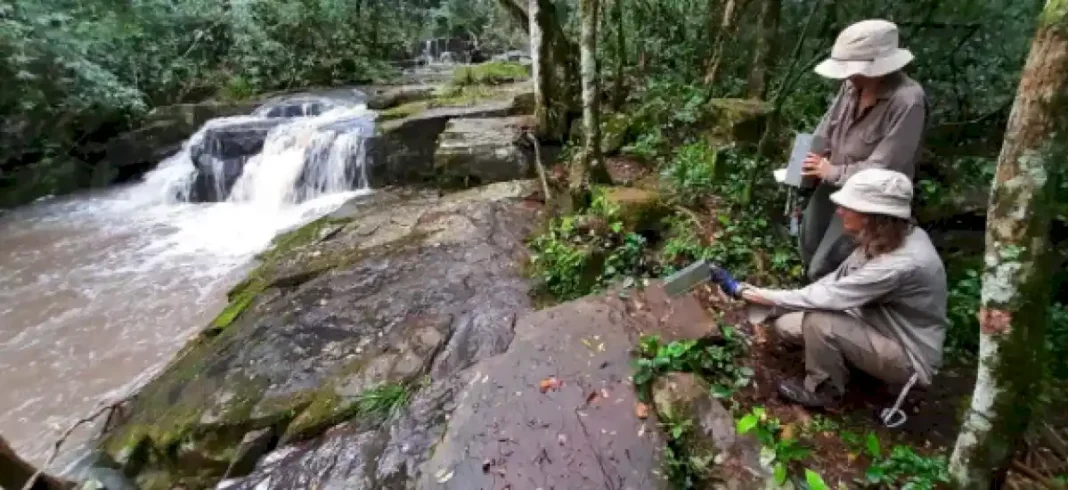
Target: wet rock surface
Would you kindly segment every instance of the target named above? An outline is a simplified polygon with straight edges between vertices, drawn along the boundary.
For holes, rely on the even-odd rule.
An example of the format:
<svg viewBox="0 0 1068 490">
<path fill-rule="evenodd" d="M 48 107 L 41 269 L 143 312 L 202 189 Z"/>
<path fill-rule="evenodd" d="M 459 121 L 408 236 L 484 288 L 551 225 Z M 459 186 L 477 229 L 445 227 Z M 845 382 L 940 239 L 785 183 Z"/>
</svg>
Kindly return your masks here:
<svg viewBox="0 0 1068 490">
<path fill-rule="evenodd" d="M 351 204 L 333 215 L 283 237 L 277 248 L 264 255 L 264 264 L 232 292 L 233 302 L 223 314 L 230 322 L 218 322 L 137 395 L 126 411 L 128 416 L 101 444 L 113 457 L 147 445 L 138 481 L 145 488 L 167 488 L 178 483 L 188 488 L 207 488 L 228 470 L 249 466 L 241 446 L 263 452 L 265 438 L 284 445 L 308 440 L 360 413 L 362 396 L 385 384 L 396 385 L 413 393 L 429 383 L 444 380 L 481 359 L 504 351 L 510 343 L 515 316 L 529 308 L 527 285 L 517 270 L 524 253 L 522 242 L 535 222 L 536 206 L 525 205 L 522 198 L 532 192 L 531 182 L 500 184 L 440 198 L 436 193 L 409 192 Z M 381 436 L 382 417 L 356 417 L 353 429 L 372 441 Z M 263 429 L 269 429 L 278 437 L 264 438 Z"/>
<path fill-rule="evenodd" d="M 438 144 L 435 154 L 435 168 L 449 179 L 473 179 L 477 182 L 488 183 L 527 178 L 534 175 L 534 153 L 523 141 L 523 132 L 533 126 L 533 121 L 527 115 L 502 118 L 468 118 L 456 119 L 449 122 L 438 139 Z"/>
<path fill-rule="evenodd" d="M 548 488 L 597 488 L 634 489 L 667 488 L 658 473 L 663 439 L 652 420 L 640 420 L 635 414 L 636 399 L 630 380 L 630 349 L 637 340 L 637 332 L 620 299 L 609 295 L 582 299 L 523 316 L 517 323 L 513 343 L 505 354 L 481 362 L 469 370 L 466 387 L 444 435 L 417 480 L 417 488 L 502 488 L 525 489 Z"/>
<path fill-rule="evenodd" d="M 226 103 L 210 101 L 198 104 L 180 104 L 156 108 L 148 116 L 143 127 L 120 135 L 108 142 L 106 152 L 109 163 L 118 167 L 154 164 L 179 150 L 182 143 L 200 127 L 210 119 L 250 113 L 256 106 L 256 102 Z"/>
<path fill-rule="evenodd" d="M 243 479 L 223 483 L 219 488 L 236 489 L 341 488 L 510 489 L 571 488 L 651 489 L 667 487 L 659 473 L 664 440 L 652 418 L 643 420 L 635 416 L 636 400 L 630 381 L 630 351 L 646 318 L 630 316 L 623 301 L 612 295 L 586 298 L 521 316 L 515 323 L 514 338 L 506 351 L 431 384 L 417 394 L 406 410 L 381 429 L 368 429 L 357 420 L 338 427 L 312 443 L 282 449 L 267 458 L 254 473 Z"/>
<path fill-rule="evenodd" d="M 99 445 L 145 488 L 234 489 L 568 488 L 665 489 L 660 459 L 665 441 L 654 418 L 643 418 L 631 381 L 631 352 L 643 333 L 667 338 L 697 338 L 716 334 L 714 319 L 693 298 L 681 297 L 673 307 L 656 283 L 643 291 L 613 291 L 533 312 L 527 283 L 519 271 L 525 255 L 523 241 L 539 220 L 540 205 L 525 199 L 538 187 L 531 181 L 500 183 L 445 196 L 417 190 L 385 191 L 350 202 L 331 215 L 280 237 L 255 271 L 231 292 L 231 304 L 211 327 L 127 406 L 125 416 Z M 395 398 L 384 410 L 365 408 L 383 394 L 387 386 Z"/>
</svg>

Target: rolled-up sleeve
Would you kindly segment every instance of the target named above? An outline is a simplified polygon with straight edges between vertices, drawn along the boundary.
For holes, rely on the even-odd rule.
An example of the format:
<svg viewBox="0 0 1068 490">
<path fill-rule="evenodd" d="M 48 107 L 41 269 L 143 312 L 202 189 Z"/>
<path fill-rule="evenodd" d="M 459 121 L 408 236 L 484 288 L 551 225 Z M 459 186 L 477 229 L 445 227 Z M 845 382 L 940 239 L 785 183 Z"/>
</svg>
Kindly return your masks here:
<svg viewBox="0 0 1068 490">
<path fill-rule="evenodd" d="M 867 159 L 851 164 L 846 164 L 832 167 L 832 173 L 827 180 L 839 187 L 850 177 L 860 170 L 870 168 L 880 168 L 898 171 L 912 177 L 916 158 L 923 134 L 926 115 L 926 105 L 922 97 L 915 100 L 905 100 L 895 101 L 889 108 L 888 120 L 889 126 L 886 133 Z"/>
<path fill-rule="evenodd" d="M 757 289 L 756 292 L 777 306 L 793 310 L 819 310 L 842 311 L 863 306 L 877 300 L 897 287 L 902 273 L 895 268 L 869 264 L 842 278 L 835 278 L 831 275 L 826 276 L 820 280 L 801 289 L 785 290 Z"/>
</svg>

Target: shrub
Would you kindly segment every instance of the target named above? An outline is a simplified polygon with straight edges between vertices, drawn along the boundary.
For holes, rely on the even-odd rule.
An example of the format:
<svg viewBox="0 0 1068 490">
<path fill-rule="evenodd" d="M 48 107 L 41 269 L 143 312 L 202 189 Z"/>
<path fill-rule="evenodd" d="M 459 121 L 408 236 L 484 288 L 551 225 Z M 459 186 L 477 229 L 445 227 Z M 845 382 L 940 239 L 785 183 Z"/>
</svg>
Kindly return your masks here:
<svg viewBox="0 0 1068 490">
<path fill-rule="evenodd" d="M 681 147 L 665 170 L 661 173 L 669 186 L 673 198 L 681 204 L 690 206 L 698 204 L 701 200 L 713 191 L 715 182 L 717 153 L 705 143 L 692 143 Z"/>
</svg>

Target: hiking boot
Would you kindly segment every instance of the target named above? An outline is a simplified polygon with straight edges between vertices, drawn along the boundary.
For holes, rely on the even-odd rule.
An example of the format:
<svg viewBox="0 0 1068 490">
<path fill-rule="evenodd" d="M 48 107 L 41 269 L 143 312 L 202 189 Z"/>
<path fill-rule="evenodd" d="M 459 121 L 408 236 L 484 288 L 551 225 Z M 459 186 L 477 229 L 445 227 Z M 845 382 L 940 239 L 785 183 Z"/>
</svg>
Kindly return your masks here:
<svg viewBox="0 0 1068 490">
<path fill-rule="evenodd" d="M 815 392 L 810 391 L 805 387 L 804 378 L 793 378 L 781 382 L 778 388 L 779 394 L 790 401 L 809 408 L 827 408 L 836 406 L 841 400 L 842 394 L 825 382 L 820 384 Z"/>
</svg>

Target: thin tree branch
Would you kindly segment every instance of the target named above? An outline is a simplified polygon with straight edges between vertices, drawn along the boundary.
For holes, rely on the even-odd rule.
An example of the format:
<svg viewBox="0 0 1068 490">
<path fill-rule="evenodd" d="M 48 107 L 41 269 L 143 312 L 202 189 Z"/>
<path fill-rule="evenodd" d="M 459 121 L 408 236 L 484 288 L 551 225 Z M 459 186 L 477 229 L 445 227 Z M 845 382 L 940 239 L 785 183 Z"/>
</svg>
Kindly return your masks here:
<svg viewBox="0 0 1068 490">
<path fill-rule="evenodd" d="M 73 432 L 79 427 L 85 424 L 92 422 L 107 412 L 109 420 L 112 412 L 119 409 L 126 399 L 124 399 L 100 407 L 88 417 L 81 418 L 67 428 L 55 442 L 50 455 L 46 462 L 31 477 L 22 488 L 22 490 L 31 490 L 37 481 L 44 473 L 45 469 L 53 463 L 59 452 L 62 446 Z"/>
<path fill-rule="evenodd" d="M 780 93 L 785 87 L 789 77 L 793 72 L 800 58 L 804 43 L 807 37 L 810 26 L 814 18 L 816 11 L 823 5 L 823 0 L 817 0 L 807 16 L 802 30 L 791 56 L 791 63 L 786 71 L 782 82 L 776 92 L 776 101 L 780 100 Z"/>
<path fill-rule="evenodd" d="M 508 13 L 513 19 L 517 23 L 522 27 L 525 32 L 529 35 L 530 31 L 530 24 L 529 17 L 525 9 L 524 9 L 513 0 L 499 0 L 498 2 Z"/>
</svg>

